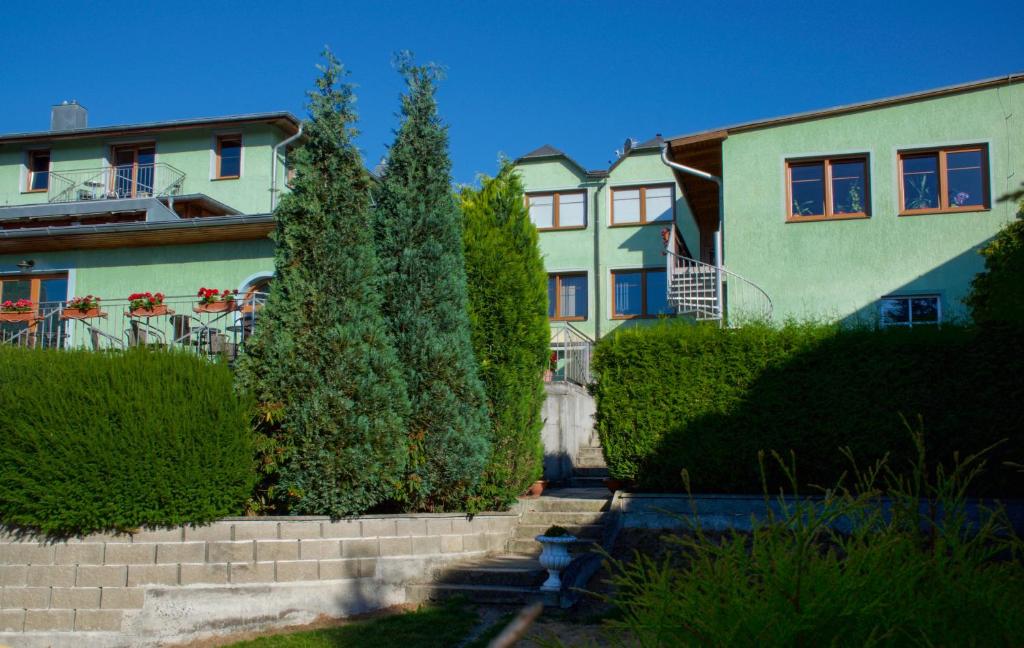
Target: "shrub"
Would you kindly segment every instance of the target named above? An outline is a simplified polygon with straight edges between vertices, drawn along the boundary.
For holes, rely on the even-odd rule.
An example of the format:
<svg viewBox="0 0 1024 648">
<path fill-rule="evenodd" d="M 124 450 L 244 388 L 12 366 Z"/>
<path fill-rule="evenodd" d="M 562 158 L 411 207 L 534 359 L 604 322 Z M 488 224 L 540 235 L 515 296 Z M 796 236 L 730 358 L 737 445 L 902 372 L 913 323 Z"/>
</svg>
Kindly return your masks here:
<svg viewBox="0 0 1024 648">
<path fill-rule="evenodd" d="M 1003 324 L 1024 322 L 1024 266 L 1024 220 L 1017 220 L 1004 226 L 997 235 L 979 251 L 985 259 L 985 271 L 976 275 L 971 284 L 971 291 L 965 301 L 975 322 L 982 324 Z M 1024 202 L 1022 202 L 1019 214 L 1024 216 Z"/>
<path fill-rule="evenodd" d="M 543 458 L 541 409 L 545 396 L 542 374 L 548 362 L 549 334 L 547 315 L 547 277 L 538 245 L 538 236 L 525 206 L 522 182 L 511 163 L 505 162 L 495 178 L 483 178 L 479 191 L 467 188 L 461 192 L 469 308 L 473 345 L 486 394 L 491 423 L 491 453 L 469 506 L 475 510 L 504 508 L 541 476 Z"/>
<path fill-rule="evenodd" d="M 402 366 L 410 404 L 408 432 L 410 440 L 407 470 L 399 505 L 408 510 L 462 509 L 485 467 L 489 452 L 488 419 L 483 386 L 477 374 L 468 316 L 461 218 L 451 188 L 447 130 L 438 116 L 435 94 L 440 71 L 434 66 L 415 66 L 406 54 L 396 62 L 408 85 L 402 100 L 402 119 L 376 191 L 376 244 L 381 266 L 384 315 Z"/>
<path fill-rule="evenodd" d="M 341 82 L 345 71 L 328 50 L 316 91 L 310 93 L 310 118 L 305 125 L 305 142 L 294 154 L 296 174 L 291 190 L 276 209 L 275 277 L 255 333 L 238 365 L 239 380 L 260 401 L 268 443 L 261 443 L 262 464 L 272 471 L 266 489 L 269 500 L 295 513 L 340 516 L 361 513 L 394 497 L 405 466 L 407 399 L 398 361 L 382 316 L 378 264 L 373 243 L 369 197 L 370 176 L 352 139 L 355 135 L 352 86 Z"/>
<path fill-rule="evenodd" d="M 597 427 L 611 473 L 616 478 L 635 479 L 644 488 L 679 490 L 681 469 L 688 469 L 697 492 L 759 492 L 761 484 L 757 471 L 743 468 L 753 465 L 759 449 L 794 450 L 803 462 L 805 483 L 827 483 L 845 467 L 838 461 L 837 448 L 849 445 L 859 457 L 874 460 L 889 452 L 898 466 L 913 454 L 904 432 L 904 420 L 922 417 L 929 429 L 929 450 L 947 462 L 955 451 L 971 452 L 1008 438 L 992 455 L 992 469 L 973 484 L 977 492 L 1006 496 L 1024 495 L 1022 475 L 1002 468 L 1001 461 L 1024 457 L 1024 400 L 1019 376 L 1024 368 L 1024 332 L 1017 328 L 986 332 L 953 327 L 887 330 L 851 329 L 818 325 L 758 326 L 730 329 L 674 322 L 620 332 L 600 341 L 595 352 Z M 768 476 L 776 485 L 777 473 Z"/>
<path fill-rule="evenodd" d="M 1024 618 L 1018 612 L 1024 591 L 1024 569 L 1020 561 L 1022 544 L 1002 512 L 980 511 L 980 519 L 970 520 L 963 495 L 982 464 L 974 457 L 942 469 L 926 467 L 922 438 L 916 435 L 914 469 L 901 477 L 883 461 L 838 486 L 819 502 L 779 498 L 781 512 L 755 524 L 751 534 L 735 532 L 713 537 L 695 524 L 692 533 L 669 539 L 668 554 L 661 562 L 639 554 L 631 564 L 613 561 L 614 605 L 622 616 L 608 625 L 616 636 L 625 631 L 631 646 L 773 646 L 956 645 L 1017 646 L 1024 642 Z M 784 470 L 796 489 L 794 472 L 779 461 Z M 879 498 L 884 491 L 893 498 L 888 502 Z"/>
<path fill-rule="evenodd" d="M 225 515 L 238 514 L 254 483 L 251 405 L 235 393 L 230 368 L 185 354 L 138 350 L 116 354 L 0 348 L 0 478 L 0 518 L 4 523 L 57 535 L 80 534 L 104 530 L 123 530 L 144 526 L 204 523 Z"/>
</svg>

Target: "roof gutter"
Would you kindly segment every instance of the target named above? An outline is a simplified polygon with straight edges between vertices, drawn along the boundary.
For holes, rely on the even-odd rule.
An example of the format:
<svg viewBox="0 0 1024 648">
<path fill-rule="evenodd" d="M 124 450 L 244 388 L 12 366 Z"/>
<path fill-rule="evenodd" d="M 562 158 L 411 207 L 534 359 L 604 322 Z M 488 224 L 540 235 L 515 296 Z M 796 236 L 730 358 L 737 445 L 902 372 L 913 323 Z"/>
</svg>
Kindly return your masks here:
<svg viewBox="0 0 1024 648">
<path fill-rule="evenodd" d="M 111 233 L 120 233 L 138 231 L 152 231 L 172 229 L 193 229 L 197 228 L 265 223 L 273 221 L 272 214 L 261 214 L 259 215 L 234 215 L 222 217 L 211 217 L 183 219 L 177 221 L 137 222 L 121 224 L 79 225 L 66 227 L 24 228 L 8 230 L 0 230 L 0 239 L 27 238 L 37 238 L 41 236 Z"/>
<path fill-rule="evenodd" d="M 294 135 L 280 142 L 273 147 L 272 152 L 271 198 L 270 209 L 271 214 L 275 210 L 277 202 L 277 180 L 278 158 L 278 151 L 281 147 L 286 146 L 298 139 L 303 134 L 304 124 L 300 122 L 298 130 Z"/>
</svg>

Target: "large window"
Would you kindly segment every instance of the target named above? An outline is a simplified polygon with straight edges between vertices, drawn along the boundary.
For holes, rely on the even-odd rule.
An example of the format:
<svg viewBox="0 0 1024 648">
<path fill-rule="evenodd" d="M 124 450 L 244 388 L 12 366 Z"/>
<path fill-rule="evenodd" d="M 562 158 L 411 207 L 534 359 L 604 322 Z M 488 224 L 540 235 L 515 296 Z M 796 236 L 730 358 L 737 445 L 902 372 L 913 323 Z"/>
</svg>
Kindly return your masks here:
<svg viewBox="0 0 1024 648">
<path fill-rule="evenodd" d="M 787 200 L 788 206 L 787 221 L 794 222 L 857 218 L 863 218 L 869 216 L 869 186 L 867 156 L 829 158 L 810 160 L 787 160 Z"/>
<path fill-rule="evenodd" d="M 127 198 L 148 197 L 154 195 L 155 173 L 155 144 L 135 144 L 115 146 L 112 151 L 114 163 L 112 183 L 112 192 L 119 198 Z"/>
<path fill-rule="evenodd" d="M 0 322 L 0 343 L 21 346 L 44 347 L 56 347 L 63 346 L 65 338 L 65 323 L 60 317 L 60 311 L 68 295 L 68 276 L 64 273 L 32 275 L 0 275 L 0 303 L 8 301 L 15 302 L 21 299 L 31 300 L 33 319 L 19 322 Z"/>
<path fill-rule="evenodd" d="M 566 229 L 581 229 L 586 227 L 586 191 L 568 191 L 560 192 L 528 194 L 526 198 L 531 220 L 539 230 Z"/>
<path fill-rule="evenodd" d="M 647 318 L 663 315 L 672 314 L 667 302 L 666 270 L 662 268 L 656 269 L 618 270 L 612 272 L 612 315 L 614 319 Z"/>
<path fill-rule="evenodd" d="M 941 321 L 941 304 L 938 295 L 913 295 L 909 296 L 888 296 L 880 299 L 880 322 L 883 327 L 897 326 L 908 327 L 927 325 L 938 325 Z"/>
<path fill-rule="evenodd" d="M 240 177 L 241 169 L 242 140 L 241 135 L 224 135 L 217 137 L 216 152 L 216 179 L 236 179 Z"/>
<path fill-rule="evenodd" d="M 588 293 L 587 278 L 585 273 L 560 273 L 548 275 L 549 318 L 552 320 L 571 321 L 586 320 L 588 311 Z"/>
<path fill-rule="evenodd" d="M 611 225 L 639 225 L 658 222 L 672 222 L 674 218 L 674 185 L 659 185 L 617 188 L 612 188 L 612 200 Z"/>
<path fill-rule="evenodd" d="M 985 144 L 928 150 L 902 151 L 898 153 L 900 176 L 900 214 L 905 215 L 976 210 L 989 208 L 988 184 L 988 152 Z"/>
<path fill-rule="evenodd" d="M 48 190 L 49 186 L 50 154 L 50 150 L 29 151 L 27 158 L 28 175 L 26 191 L 31 192 L 44 192 Z"/>
</svg>

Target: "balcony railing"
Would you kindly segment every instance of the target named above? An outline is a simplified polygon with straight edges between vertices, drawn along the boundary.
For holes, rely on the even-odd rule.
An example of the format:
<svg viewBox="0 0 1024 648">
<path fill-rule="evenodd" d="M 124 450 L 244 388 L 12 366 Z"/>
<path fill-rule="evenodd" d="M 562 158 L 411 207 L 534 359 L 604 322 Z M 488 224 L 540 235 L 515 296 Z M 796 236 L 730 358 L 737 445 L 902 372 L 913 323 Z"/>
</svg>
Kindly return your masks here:
<svg viewBox="0 0 1024 648">
<path fill-rule="evenodd" d="M 550 349 L 554 355 L 555 362 L 552 368 L 552 381 L 557 382 L 569 382 L 584 386 L 588 385 L 593 381 L 590 368 L 591 358 L 594 342 L 591 338 L 567 322 L 551 322 L 551 328 Z"/>
<path fill-rule="evenodd" d="M 166 163 L 132 164 L 62 171 L 50 171 L 49 176 L 48 202 L 55 203 L 115 199 L 161 197 L 181 194 L 185 176 L 184 172 Z"/>
<path fill-rule="evenodd" d="M 65 316 L 66 302 L 59 301 L 38 303 L 28 322 L 0 322 L 0 343 L 33 348 L 68 349 L 82 349 L 98 351 L 123 350 L 138 346 L 188 350 L 199 355 L 211 357 L 219 356 L 231 360 L 235 359 L 255 329 L 267 297 L 263 292 L 238 297 L 230 310 L 222 312 L 203 312 L 196 297 L 165 297 L 166 313 L 147 317 L 130 316 L 128 300 L 102 300 L 99 316 L 82 319 Z M 81 315 L 72 310 L 70 315 Z"/>
</svg>

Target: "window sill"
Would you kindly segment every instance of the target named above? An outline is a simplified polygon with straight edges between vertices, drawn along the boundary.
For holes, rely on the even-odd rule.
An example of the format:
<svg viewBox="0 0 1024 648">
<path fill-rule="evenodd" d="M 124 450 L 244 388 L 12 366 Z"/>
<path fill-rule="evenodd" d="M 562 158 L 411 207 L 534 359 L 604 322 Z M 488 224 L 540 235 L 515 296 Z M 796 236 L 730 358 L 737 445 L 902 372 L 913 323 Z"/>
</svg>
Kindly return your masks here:
<svg viewBox="0 0 1024 648">
<path fill-rule="evenodd" d="M 669 313 L 664 314 L 648 315 L 613 315 L 610 319 L 614 321 L 641 320 L 657 320 L 663 318 L 674 317 L 674 315 Z"/>
<path fill-rule="evenodd" d="M 675 221 L 666 219 L 666 220 L 637 223 L 610 223 L 608 227 L 611 228 L 617 228 L 640 227 L 658 225 L 668 227 Z"/>
<path fill-rule="evenodd" d="M 26 194 L 31 194 L 46 193 L 50 190 L 47 188 L 45 189 L 31 189 L 23 190 L 19 193 Z"/>
<path fill-rule="evenodd" d="M 234 180 L 236 180 L 240 179 L 240 175 L 238 176 L 220 176 L 211 178 L 211 181 Z"/>
<path fill-rule="evenodd" d="M 863 220 L 870 219 L 870 215 L 862 213 L 854 214 L 806 216 L 799 217 L 793 216 L 787 216 L 785 223 L 791 223 L 817 222 L 832 221 L 857 220 Z"/>
<path fill-rule="evenodd" d="M 586 225 L 582 226 L 558 227 L 540 228 L 536 228 L 538 232 L 546 232 L 569 231 L 576 231 L 588 229 Z"/>
<path fill-rule="evenodd" d="M 549 318 L 549 322 L 574 322 L 585 321 L 588 319 L 585 317 L 579 317 L 577 318 Z"/>
<path fill-rule="evenodd" d="M 900 211 L 898 217 L 917 216 L 940 214 L 971 213 L 986 212 L 991 211 L 991 207 L 979 206 L 972 206 L 968 207 L 941 209 L 918 210 Z"/>
</svg>

